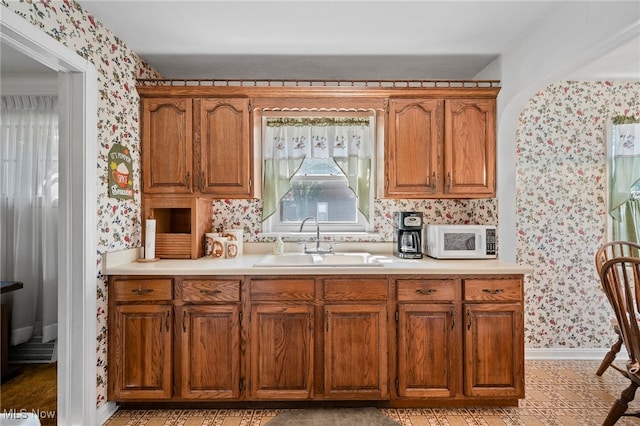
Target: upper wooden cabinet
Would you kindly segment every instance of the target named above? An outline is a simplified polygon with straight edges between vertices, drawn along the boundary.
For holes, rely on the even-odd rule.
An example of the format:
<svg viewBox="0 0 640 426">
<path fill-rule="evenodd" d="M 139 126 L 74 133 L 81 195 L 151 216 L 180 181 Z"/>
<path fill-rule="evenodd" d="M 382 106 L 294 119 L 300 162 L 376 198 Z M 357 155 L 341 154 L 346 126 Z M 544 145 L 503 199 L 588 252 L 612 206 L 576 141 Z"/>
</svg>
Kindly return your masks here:
<svg viewBox="0 0 640 426">
<path fill-rule="evenodd" d="M 200 148 L 199 156 L 199 166 L 198 189 L 203 193 L 214 196 L 229 198 L 251 196 L 251 162 L 252 154 L 251 150 L 249 110 L 249 99 L 244 98 L 236 99 L 228 99 L 198 99 L 194 101 L 196 113 L 195 124 L 197 142 L 196 146 Z"/>
<path fill-rule="evenodd" d="M 387 143 L 385 149 L 385 196 L 392 198 L 478 198 L 495 196 L 495 99 L 404 99 L 390 99 L 387 126 Z"/>
<path fill-rule="evenodd" d="M 444 161 L 445 182 L 444 193 L 451 195 L 462 195 L 470 197 L 479 196 L 495 196 L 495 160 L 496 154 L 495 137 L 495 100 L 452 99 L 445 101 L 445 128 Z"/>
<path fill-rule="evenodd" d="M 438 165 L 441 152 L 443 101 L 434 100 L 397 99 L 391 99 L 389 105 L 388 130 L 388 143 L 386 149 L 386 164 L 387 170 L 386 195 L 392 197 L 399 197 L 432 196 L 439 192 L 438 179 L 440 172 Z"/>
<path fill-rule="evenodd" d="M 498 81 L 418 81 L 390 83 L 374 82 L 363 86 L 349 85 L 305 85 L 300 82 L 282 86 L 242 84 L 236 85 L 226 81 L 212 81 L 207 86 L 200 80 L 181 84 L 166 80 L 144 82 L 136 87 L 142 99 L 142 125 L 143 193 L 147 195 L 164 194 L 196 194 L 213 198 L 252 198 L 261 192 L 253 183 L 260 180 L 260 158 L 254 155 L 254 144 L 260 144 L 260 118 L 264 112 L 289 111 L 294 115 L 310 111 L 366 111 L 375 113 L 377 142 L 384 152 L 377 176 L 379 197 L 427 199 L 440 198 L 486 198 L 495 196 L 496 176 L 496 98 L 500 89 Z"/>
<path fill-rule="evenodd" d="M 201 194 L 215 198 L 251 198 L 251 167 L 252 153 L 250 135 L 249 98 L 211 98 L 167 97 L 167 98 L 142 98 L 142 141 L 143 193 L 148 194 Z"/>
<path fill-rule="evenodd" d="M 192 162 L 193 144 L 192 121 L 192 100 L 185 98 L 152 98 L 142 100 L 142 117 L 141 122 L 142 134 L 141 142 L 143 185 L 143 192 L 151 194 L 189 194 L 193 192 L 193 166 Z"/>
</svg>

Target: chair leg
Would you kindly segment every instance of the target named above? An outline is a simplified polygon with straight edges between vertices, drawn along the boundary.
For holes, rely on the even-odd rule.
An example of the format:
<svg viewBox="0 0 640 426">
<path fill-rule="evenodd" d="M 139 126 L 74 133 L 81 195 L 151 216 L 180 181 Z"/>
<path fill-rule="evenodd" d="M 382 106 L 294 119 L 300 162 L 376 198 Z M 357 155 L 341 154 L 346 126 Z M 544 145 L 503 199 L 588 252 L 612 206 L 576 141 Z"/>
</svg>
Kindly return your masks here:
<svg viewBox="0 0 640 426">
<path fill-rule="evenodd" d="M 605 426 L 613 426 L 620 418 L 626 411 L 628 407 L 628 403 L 634 399 L 636 390 L 639 386 L 635 382 L 631 382 L 631 383 L 626 389 L 622 391 L 620 398 L 615 401 L 602 425 Z"/>
<path fill-rule="evenodd" d="M 596 373 L 597 376 L 602 376 L 602 375 L 615 359 L 617 355 L 621 349 L 623 342 L 622 338 L 618 334 L 618 339 L 611 348 L 609 352 L 605 356 L 603 360 Z"/>
</svg>

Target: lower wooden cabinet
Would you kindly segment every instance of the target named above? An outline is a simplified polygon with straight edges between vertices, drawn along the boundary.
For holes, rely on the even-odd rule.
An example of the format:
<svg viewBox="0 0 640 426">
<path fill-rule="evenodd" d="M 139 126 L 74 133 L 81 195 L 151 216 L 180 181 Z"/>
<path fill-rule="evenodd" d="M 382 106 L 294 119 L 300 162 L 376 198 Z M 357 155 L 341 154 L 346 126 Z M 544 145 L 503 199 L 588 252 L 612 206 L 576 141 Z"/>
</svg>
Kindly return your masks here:
<svg viewBox="0 0 640 426">
<path fill-rule="evenodd" d="M 135 277 L 128 279 L 111 277 L 109 287 L 110 314 L 109 341 L 109 374 L 108 393 L 111 400 L 166 400 L 172 397 L 173 372 L 173 321 L 172 288 L 173 280 L 169 278 L 160 278 L 142 279 Z"/>
<path fill-rule="evenodd" d="M 464 361 L 464 394 L 471 397 L 507 397 L 520 398 L 524 397 L 524 360 L 523 293 L 522 279 L 474 279 L 464 281 L 465 342 Z"/>
<path fill-rule="evenodd" d="M 394 275 L 340 277 L 329 276 L 267 277 L 166 277 L 112 276 L 109 280 L 109 371 L 108 398 L 117 402 L 262 401 L 323 401 L 356 400 L 384 401 L 392 406 L 408 406 L 501 404 L 514 405 L 524 394 L 523 277 L 519 275 L 436 278 Z"/>
<path fill-rule="evenodd" d="M 179 376 L 176 381 L 179 385 L 179 397 L 186 399 L 240 399 L 240 361 L 241 357 L 240 346 L 240 305 L 219 305 L 209 306 L 193 305 L 180 307 L 179 314 L 180 363 Z"/>
<path fill-rule="evenodd" d="M 257 304 L 251 308 L 251 330 L 250 334 L 251 348 L 250 355 L 251 399 L 310 399 L 313 395 L 313 350 L 314 346 L 313 329 L 313 307 L 309 303 L 295 306 L 280 306 L 272 304 Z"/>
<path fill-rule="evenodd" d="M 324 361 L 324 396 L 329 399 L 388 399 L 387 340 L 387 322 L 386 305 L 325 305 Z"/>
<path fill-rule="evenodd" d="M 397 387 L 398 397 L 410 398 L 453 397 L 460 392 L 460 376 L 461 348 L 460 325 L 455 322 L 459 316 L 459 305 L 448 303 L 443 304 L 427 303 L 412 303 L 398 305 L 398 370 Z"/>
</svg>

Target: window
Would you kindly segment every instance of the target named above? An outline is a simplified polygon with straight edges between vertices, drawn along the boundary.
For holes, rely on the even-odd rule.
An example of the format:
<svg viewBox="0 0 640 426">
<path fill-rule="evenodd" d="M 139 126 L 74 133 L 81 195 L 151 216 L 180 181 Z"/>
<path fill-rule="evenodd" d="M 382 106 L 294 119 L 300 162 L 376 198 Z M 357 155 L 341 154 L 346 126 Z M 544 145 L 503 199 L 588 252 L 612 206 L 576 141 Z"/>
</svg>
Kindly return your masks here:
<svg viewBox="0 0 640 426">
<path fill-rule="evenodd" d="M 609 146 L 609 213 L 611 217 L 612 233 L 612 240 L 623 240 L 635 242 L 640 242 L 640 120 L 630 117 L 620 116 L 614 118 Z"/>
<path fill-rule="evenodd" d="M 344 232 L 362 232 L 374 229 L 371 214 L 373 200 L 374 132 L 374 117 L 368 113 L 351 116 L 314 116 L 298 117 L 268 116 L 263 118 L 263 232 L 297 232 L 302 221 L 309 216 L 315 218 L 323 231 Z"/>
</svg>

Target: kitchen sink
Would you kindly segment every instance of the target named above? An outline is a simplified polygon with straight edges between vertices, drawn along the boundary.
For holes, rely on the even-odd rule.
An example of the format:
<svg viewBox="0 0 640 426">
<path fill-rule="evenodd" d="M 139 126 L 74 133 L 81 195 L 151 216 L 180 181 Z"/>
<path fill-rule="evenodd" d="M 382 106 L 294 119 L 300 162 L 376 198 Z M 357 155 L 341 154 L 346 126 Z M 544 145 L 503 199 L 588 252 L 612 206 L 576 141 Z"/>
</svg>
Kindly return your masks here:
<svg viewBox="0 0 640 426">
<path fill-rule="evenodd" d="M 302 253 L 287 253 L 279 255 L 270 254 L 263 257 L 261 261 L 255 264 L 256 267 L 328 267 L 332 266 L 345 267 L 375 267 L 384 265 L 377 258 L 368 253 L 359 252 L 357 253 L 314 254 Z"/>
</svg>

